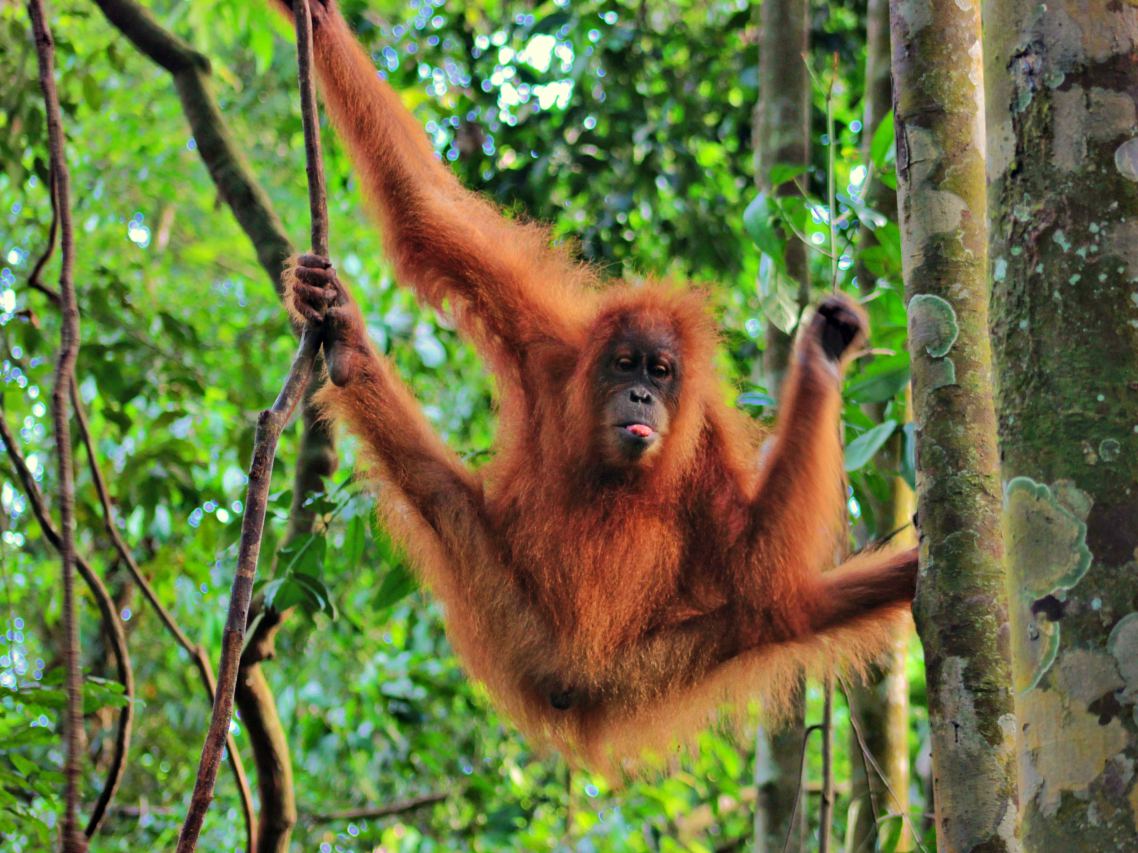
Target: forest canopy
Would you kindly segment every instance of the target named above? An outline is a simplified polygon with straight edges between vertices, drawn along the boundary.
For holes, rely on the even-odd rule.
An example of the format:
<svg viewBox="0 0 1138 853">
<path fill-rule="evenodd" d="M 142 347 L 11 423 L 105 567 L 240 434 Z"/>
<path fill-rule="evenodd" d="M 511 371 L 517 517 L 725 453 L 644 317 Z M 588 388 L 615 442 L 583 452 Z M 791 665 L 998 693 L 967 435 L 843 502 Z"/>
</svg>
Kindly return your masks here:
<svg viewBox="0 0 1138 853">
<path fill-rule="evenodd" d="M 1135 9 L 1111 8 L 1102 36 L 1013 28 L 1010 0 L 980 38 L 979 12 L 942 9 L 944 44 L 976 43 L 956 65 L 940 53 L 918 2 L 894 2 L 893 27 L 913 50 L 890 60 L 888 3 L 717 0 L 445 3 L 441 0 L 345 0 L 340 6 L 377 68 L 420 122 L 440 160 L 513 217 L 549 222 L 553 239 L 607 280 L 669 279 L 702 288 L 716 316 L 729 404 L 771 426 L 794 335 L 819 298 L 837 289 L 861 301 L 872 329 L 869 351 L 852 365 L 842 389 L 847 552 L 890 539 L 916 543 L 914 490 L 920 485 L 925 587 L 914 611 L 924 644 L 906 634 L 866 685 L 806 682 L 795 725 L 768 732 L 750 707 L 744 736 L 712 726 L 670 771 L 625 781 L 586 771 L 522 737 L 464 672 L 446 638 L 442 610 L 374 514 L 374 494 L 354 472 L 360 446 L 306 410 L 281 434 L 228 742 L 199 849 L 308 850 L 790 850 L 935 849 L 945 812 L 933 810 L 933 753 L 953 713 L 969 718 L 950 778 L 978 777 L 986 792 L 947 788 L 939 807 L 975 815 L 953 850 L 1009 841 L 1017 799 L 1027 835 L 1044 850 L 1048 819 L 1085 828 L 1088 799 L 1134 797 L 1131 667 L 1135 500 L 1130 496 L 1138 415 L 1121 392 L 1137 351 L 1127 219 L 1135 210 Z M 83 679 L 79 821 L 104 810 L 91 850 L 174 849 L 194 785 L 238 554 L 258 414 L 277 397 L 298 343 L 280 294 L 285 259 L 310 248 L 306 166 L 293 27 L 265 1 L 53 0 L 48 8 L 68 165 L 81 336 L 72 390 L 76 585 Z M 0 5 L 0 426 L 0 837 L 13 852 L 54 849 L 64 808 L 66 671 L 58 537 L 61 486 L 50 402 L 64 317 L 45 108 L 28 10 L 5 2 Z M 495 383 L 448 315 L 423 306 L 393 273 L 343 146 L 325 119 L 322 132 L 332 258 L 361 303 L 371 340 L 393 363 L 448 446 L 475 468 L 488 460 L 497 420 Z M 1097 751 L 1070 773 L 1046 745 L 1093 733 Z M 1110 366 L 1075 423 L 1053 415 L 1101 365 Z M 1103 838 L 1133 839 L 1132 815 L 1123 806 L 1102 818 Z M 1014 738 L 1013 710 L 1049 734 Z M 987 158 L 982 107 L 985 62 L 990 112 Z M 1077 192 L 1093 175 L 1102 210 Z M 1040 176 L 1048 162 L 1066 176 L 1053 186 Z M 1030 772 L 1015 781 L 1015 749 Z"/>
</svg>

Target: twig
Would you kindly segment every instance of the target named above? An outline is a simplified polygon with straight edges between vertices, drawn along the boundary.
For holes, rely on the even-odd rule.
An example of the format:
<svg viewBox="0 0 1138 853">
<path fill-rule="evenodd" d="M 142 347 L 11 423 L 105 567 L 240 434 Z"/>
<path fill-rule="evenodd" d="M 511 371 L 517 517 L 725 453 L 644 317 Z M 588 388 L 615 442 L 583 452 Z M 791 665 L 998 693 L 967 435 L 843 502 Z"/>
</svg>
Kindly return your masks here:
<svg viewBox="0 0 1138 853">
<path fill-rule="evenodd" d="M 106 482 L 98 463 L 87 417 L 74 379 L 71 390 L 72 401 L 81 440 L 85 448 L 90 474 L 103 511 L 104 527 L 116 551 L 136 584 L 167 630 L 179 645 L 190 657 L 212 704 L 216 693 L 214 673 L 209 658 L 201 646 L 192 642 L 177 623 L 174 617 L 159 599 L 152 585 L 144 574 L 115 524 L 112 504 Z M 237 785 L 248 836 L 249 850 L 253 849 L 252 841 L 256 831 L 256 818 L 250 786 L 236 743 L 230 734 L 226 743 L 229 762 Z"/>
<path fill-rule="evenodd" d="M 871 766 L 894 802 L 899 803 L 901 801 L 884 771 L 873 755 L 864 738 L 860 722 L 851 704 L 850 709 L 850 721 L 864 761 Z M 920 839 L 921 835 L 907 811 L 901 810 L 899 815 L 909 826 L 915 844 L 922 853 L 928 853 Z M 849 691 L 847 686 L 843 684 L 843 691 L 848 695 Z M 874 806 L 874 814 L 877 815 L 877 810 Z M 873 796 L 870 792 L 871 802 Z"/>
<path fill-rule="evenodd" d="M 222 651 L 212 715 L 204 746 L 189 810 L 177 847 L 178 853 L 188 853 L 195 848 L 205 814 L 211 800 L 222 748 L 232 717 L 235 686 L 263 531 L 269 485 L 279 436 L 296 406 L 312 372 L 314 359 L 320 345 L 320 335 L 306 332 L 282 390 L 271 409 L 261 412 L 257 426 L 235 576 L 232 584 L 229 608 L 223 635 Z"/>
<path fill-rule="evenodd" d="M 233 581 L 218 673 L 219 684 L 188 813 L 177 846 L 178 853 L 190 853 L 194 850 L 213 792 L 222 746 L 232 718 L 235 688 L 263 531 L 269 485 L 279 437 L 307 386 L 321 342 L 319 330 L 307 325 L 302 334 L 300 345 L 284 385 L 271 409 L 262 412 L 258 419 L 235 576 Z M 311 77 L 311 20 L 307 0 L 294 0 L 302 112 L 308 161 L 310 207 L 313 217 L 313 250 L 327 257 L 327 224 L 322 167 L 317 159 L 320 153 L 314 87 Z"/>
<path fill-rule="evenodd" d="M 49 286 L 43 283 L 40 277 L 44 268 L 54 253 L 57 237 L 59 222 L 59 217 L 56 200 L 54 171 L 49 165 L 48 186 L 51 203 L 51 218 L 47 244 L 34 265 L 29 275 L 27 282 L 30 287 L 46 295 L 54 304 L 58 305 L 60 301 L 60 294 Z"/>
<path fill-rule="evenodd" d="M 815 731 L 821 730 L 821 725 L 814 724 L 805 728 L 803 732 L 801 745 L 799 769 L 797 777 L 796 793 L 789 819 L 787 832 L 782 849 L 782 853 L 789 851 L 794 834 L 795 823 L 800 805 L 803 791 L 805 787 L 803 779 L 806 770 L 805 759 L 805 754 L 810 735 Z"/>
<path fill-rule="evenodd" d="M 132 729 L 135 691 L 132 667 L 124 628 L 112 598 L 99 577 L 81 556 L 76 555 L 76 565 L 79 573 L 89 588 L 100 612 L 102 623 L 115 658 L 116 667 L 128 702 L 121 709 L 110 768 L 103 788 L 93 807 L 85 832 L 86 837 L 92 837 L 101 823 L 124 774 Z M 61 550 L 62 540 L 49 515 L 44 498 L 19 449 L 4 417 L 0 411 L 0 437 L 44 536 L 55 549 Z"/>
<path fill-rule="evenodd" d="M 104 15 L 141 53 L 170 73 L 200 156 L 218 190 L 220 196 L 230 208 L 242 229 L 250 238 L 259 261 L 275 289 L 280 290 L 280 273 L 286 260 L 293 252 L 279 218 L 274 211 L 264 190 L 256 181 L 223 119 L 219 105 L 209 89 L 210 64 L 208 59 L 189 44 L 163 28 L 148 9 L 133 0 L 94 0 Z"/>
<path fill-rule="evenodd" d="M 829 853 L 831 846 L 831 837 L 834 801 L 833 736 L 833 700 L 834 690 L 833 677 L 828 676 L 824 685 L 824 696 L 823 719 L 821 724 L 822 738 L 822 781 L 819 814 L 819 853 Z"/>
<path fill-rule="evenodd" d="M 838 265 L 836 208 L 835 171 L 835 157 L 836 141 L 834 137 L 833 92 L 838 72 L 838 55 L 835 51 L 832 60 L 832 70 L 825 101 L 828 144 L 827 149 L 828 162 L 827 173 L 827 189 L 831 276 L 831 290 L 838 291 Z M 830 685 L 830 694 L 832 699 L 832 685 Z"/>
<path fill-rule="evenodd" d="M 402 814 L 422 807 L 445 801 L 449 795 L 441 792 L 422 795 L 376 807 L 366 807 L 326 813 L 312 813 L 304 815 L 302 819 L 311 824 L 347 821 L 377 819 Z"/>
<path fill-rule="evenodd" d="M 297 49 L 298 75 L 306 160 L 306 170 L 310 210 L 312 251 L 325 259 L 329 254 L 328 238 L 328 221 L 325 180 L 323 169 L 315 83 L 312 71 L 312 53 L 313 31 L 308 0 L 293 0 Z"/>
<path fill-rule="evenodd" d="M 74 261 L 74 240 L 71 220 L 69 175 L 65 159 L 61 112 L 54 79 L 54 43 L 48 27 L 42 0 L 28 0 L 38 61 L 40 83 L 44 98 L 50 153 L 53 195 L 61 233 L 61 265 L 59 281 L 61 323 L 60 344 L 52 394 L 52 414 L 58 465 L 63 605 L 62 614 L 64 637 L 63 645 L 68 699 L 65 717 L 65 807 L 62 829 L 64 853 L 87 850 L 86 838 L 79 829 L 77 816 L 82 753 L 83 691 L 78 622 L 75 610 L 74 573 L 74 484 L 70 440 L 68 391 L 79 347 L 79 319 L 72 277 Z"/>
</svg>

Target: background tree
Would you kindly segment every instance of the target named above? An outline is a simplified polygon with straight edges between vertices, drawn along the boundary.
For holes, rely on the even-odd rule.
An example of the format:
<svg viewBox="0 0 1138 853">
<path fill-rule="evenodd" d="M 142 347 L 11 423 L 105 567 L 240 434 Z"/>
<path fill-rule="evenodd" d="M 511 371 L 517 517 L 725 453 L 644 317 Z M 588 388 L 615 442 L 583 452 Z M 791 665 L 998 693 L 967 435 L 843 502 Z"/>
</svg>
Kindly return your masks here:
<svg viewBox="0 0 1138 853">
<path fill-rule="evenodd" d="M 1138 67 L 1138 9 L 1109 3 L 1062 4 L 1040 19 L 1026 3 L 987 3 L 988 134 L 994 339 L 1011 593 L 1011 643 L 1016 688 L 1024 843 L 1031 850 L 1127 848 L 1137 844 L 1138 791 L 1128 770 L 1138 753 L 1134 686 L 1138 526 L 1138 316 L 1136 238 L 1138 234 Z"/>
<path fill-rule="evenodd" d="M 877 832 L 875 809 L 895 816 L 885 830 L 897 832 L 896 849 L 909 849 L 912 843 L 909 821 L 909 684 L 906 667 L 909 636 L 898 637 L 893 653 L 864 683 L 852 682 L 848 699 L 859 727 L 848 732 L 851 753 L 858 756 L 862 740 L 878 767 L 868 760 L 853 762 L 851 798 L 858 808 L 851 838 L 855 847 L 873 847 Z M 911 485 L 902 473 L 906 452 L 912 448 L 912 433 L 899 429 L 890 436 L 874 459 L 874 467 L 884 473 L 895 472 L 887 489 L 871 494 L 868 518 L 859 528 L 863 542 L 890 537 L 897 546 L 917 544 L 912 521 L 916 501 Z M 866 11 L 866 32 L 862 154 L 864 163 L 873 164 L 873 140 L 892 125 L 892 90 L 888 0 L 869 0 Z M 856 272 L 860 293 L 872 298 L 877 292 L 879 267 L 873 264 L 874 255 L 883 252 L 876 229 L 897 219 L 896 187 L 889 175 L 869 175 L 865 202 L 881 219 L 861 224 Z M 865 406 L 868 417 L 879 422 L 885 419 L 885 404 L 873 401 Z M 902 409 L 902 421 L 910 420 L 909 412 Z"/>
<path fill-rule="evenodd" d="M 755 156 L 755 180 L 758 193 L 748 209 L 753 216 L 766 212 L 772 203 L 770 195 L 792 196 L 797 192 L 792 181 L 779 181 L 779 172 L 805 173 L 810 163 L 812 89 L 806 62 L 809 46 L 810 12 L 808 0 L 767 0 L 759 5 L 759 98 L 756 105 L 752 143 Z M 805 696 L 803 692 L 793 715 L 793 723 L 773 733 L 761 727 L 756 736 L 756 765 L 755 850 L 801 850 L 806 842 L 806 809 L 800 806 L 805 725 Z M 764 256 L 756 287 L 769 306 L 765 326 L 766 341 L 759 380 L 776 400 L 788 369 L 796 322 L 810 295 L 809 246 L 791 236 L 778 256 Z"/>
<path fill-rule="evenodd" d="M 917 491 L 922 564 L 913 614 L 925 648 L 938 844 L 953 851 L 1018 849 L 1016 818 L 1017 788 L 1013 743 L 1015 726 L 1007 660 L 1000 642 L 1007 630 L 998 468 L 987 322 L 987 232 L 985 210 L 983 83 L 979 7 L 914 0 L 892 0 L 891 13 L 900 220 L 904 259 L 917 447 Z"/>
</svg>

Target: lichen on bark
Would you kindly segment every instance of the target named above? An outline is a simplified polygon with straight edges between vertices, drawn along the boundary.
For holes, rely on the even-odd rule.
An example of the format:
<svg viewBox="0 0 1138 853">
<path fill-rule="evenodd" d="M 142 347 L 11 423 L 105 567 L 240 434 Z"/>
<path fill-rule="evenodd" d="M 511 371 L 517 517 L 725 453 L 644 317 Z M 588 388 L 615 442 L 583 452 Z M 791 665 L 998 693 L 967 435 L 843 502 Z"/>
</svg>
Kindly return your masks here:
<svg viewBox="0 0 1138 853">
<path fill-rule="evenodd" d="M 997 410 L 1007 502 L 1006 521 L 1014 611 L 1012 643 L 1016 684 L 1024 844 L 1032 850 L 1133 849 L 1138 845 L 1138 724 L 1138 693 L 1130 686 L 1137 637 L 1131 635 L 1138 584 L 1138 430 L 1138 188 L 1133 153 L 1138 151 L 1138 8 L 1111 0 L 1059 0 L 1044 7 L 1026 0 L 989 0 L 984 6 L 993 274 L 992 336 L 997 373 Z"/>
</svg>

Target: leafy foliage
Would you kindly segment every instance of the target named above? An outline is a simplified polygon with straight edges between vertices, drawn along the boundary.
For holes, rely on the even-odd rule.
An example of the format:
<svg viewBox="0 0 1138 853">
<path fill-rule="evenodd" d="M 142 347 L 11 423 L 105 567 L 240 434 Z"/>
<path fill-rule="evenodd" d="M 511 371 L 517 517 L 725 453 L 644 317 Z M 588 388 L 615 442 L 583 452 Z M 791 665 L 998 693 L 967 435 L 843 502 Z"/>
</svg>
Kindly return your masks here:
<svg viewBox="0 0 1138 853">
<path fill-rule="evenodd" d="M 790 331 L 798 320 L 797 288 L 779 264 L 786 241 L 803 239 L 816 249 L 827 242 L 832 215 L 840 249 L 838 286 L 853 290 L 857 228 L 864 222 L 879 240 L 859 258 L 877 281 L 868 308 L 879 354 L 851 372 L 845 410 L 853 519 L 863 540 L 887 532 L 865 511 L 899 472 L 877 468 L 873 452 L 905 422 L 902 393 L 908 377 L 897 227 L 865 204 L 867 178 L 891 184 L 891 123 L 877 132 L 864 163 L 859 119 L 862 51 L 858 13 L 837 3 L 815 19 L 816 68 L 837 48 L 843 61 L 832 104 L 837 138 L 823 140 L 825 91 L 815 92 L 817 162 L 808 172 L 775 165 L 773 183 L 793 182 L 800 192 L 776 199 L 755 192 L 750 121 L 757 92 L 757 14 L 742 1 L 493 3 L 387 2 L 344 3 L 375 59 L 465 182 L 513 211 L 547 221 L 606 274 L 670 276 L 708 283 L 725 330 L 723 365 L 737 385 L 738 403 L 762 418 L 774 414 L 761 371 L 764 315 Z M 295 346 L 275 293 L 204 169 L 171 84 L 87 3 L 59 0 L 52 4 L 75 201 L 83 343 L 77 374 L 124 534 L 161 598 L 190 635 L 217 658 L 257 410 L 272 400 Z M 297 607 L 267 668 L 292 752 L 301 815 L 390 801 L 429 790 L 452 794 L 443 803 L 393 819 L 298 825 L 294 844 L 303 850 L 543 850 L 561 846 L 609 850 L 713 850 L 746 838 L 751 830 L 752 758 L 748 749 L 710 731 L 680 773 L 618 790 L 523 743 L 458 669 L 435 605 L 419 592 L 403 558 L 373 521 L 371 497 L 345 466 L 313 504 L 320 532 L 282 547 L 296 461 L 295 430 L 284 437 L 276 470 L 258 589 L 278 608 Z M 0 831 L 14 851 L 48 846 L 59 804 L 58 564 L 5 461 L 0 486 L 0 602 L 6 633 L 0 656 Z M 53 490 L 47 398 L 59 323 L 53 306 L 26 281 L 48 232 L 44 130 L 28 28 L 20 5 L 3 4 L 0 61 L 0 374 L 3 410 L 47 495 Z M 132 760 L 117 801 L 141 811 L 115 813 L 92 850 L 169 849 L 183 815 L 209 710 L 194 673 L 114 559 L 88 473 L 78 466 L 80 548 L 111 587 L 128 629 L 140 696 Z M 295 241 L 307 233 L 303 159 L 290 33 L 265 5 L 226 0 L 153 3 L 158 20 L 208 56 L 224 117 Z M 421 308 L 391 280 L 343 153 L 329 134 L 326 149 L 334 253 L 339 267 L 360 294 L 374 338 L 398 366 L 442 435 L 475 464 L 489 449 L 494 428 L 491 384 L 448 323 Z M 92 758 L 84 784 L 92 800 L 105 771 L 118 695 L 101 679 L 113 673 L 93 607 L 83 618 Z M 243 837 L 232 780 L 223 771 L 201 848 L 237 850 Z M 832 213 L 824 202 L 826 144 L 834 144 L 839 204 Z M 819 290 L 829 287 L 829 259 L 819 250 L 811 254 Z M 914 716 L 913 751 L 923 749 L 924 721 Z M 885 406 L 880 423 L 864 412 L 866 402 Z M 841 752 L 837 773 L 848 775 L 850 754 Z M 821 695 L 811 691 L 810 715 L 817 716 Z M 821 772 L 812 751 L 806 773 Z M 238 718 L 237 743 L 249 748 Z"/>
</svg>

